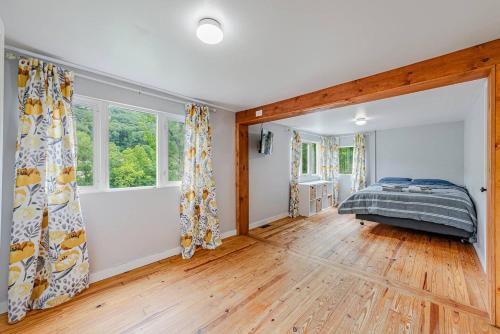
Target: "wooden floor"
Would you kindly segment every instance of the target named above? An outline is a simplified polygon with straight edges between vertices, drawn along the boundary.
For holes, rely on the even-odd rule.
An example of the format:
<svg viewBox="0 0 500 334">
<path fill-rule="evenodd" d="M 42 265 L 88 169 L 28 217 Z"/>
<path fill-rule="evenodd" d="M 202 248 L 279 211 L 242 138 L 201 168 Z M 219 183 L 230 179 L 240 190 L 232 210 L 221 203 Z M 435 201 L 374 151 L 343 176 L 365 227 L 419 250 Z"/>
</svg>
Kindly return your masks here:
<svg viewBox="0 0 500 334">
<path fill-rule="evenodd" d="M 249 237 L 235 237 L 226 239 L 221 247 L 214 251 L 199 250 L 191 261 L 173 257 L 95 284 L 72 301 L 50 310 L 33 312 L 17 325 L 6 325 L 6 315 L 0 316 L 0 333 L 245 333 L 408 333 L 496 333 L 497 329 L 487 325 L 486 300 L 486 278 L 472 247 L 451 239 L 370 223 L 361 226 L 352 216 L 339 216 L 333 209 L 312 218 L 283 219 L 264 227 L 252 230 Z"/>
</svg>

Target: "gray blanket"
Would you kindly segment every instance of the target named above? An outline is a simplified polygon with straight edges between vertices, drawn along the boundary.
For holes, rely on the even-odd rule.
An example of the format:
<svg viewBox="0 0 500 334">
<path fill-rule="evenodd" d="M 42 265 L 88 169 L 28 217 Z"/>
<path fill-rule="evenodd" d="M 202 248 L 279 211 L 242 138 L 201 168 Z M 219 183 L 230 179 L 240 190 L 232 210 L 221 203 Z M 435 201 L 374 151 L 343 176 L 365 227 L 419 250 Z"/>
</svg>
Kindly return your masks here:
<svg viewBox="0 0 500 334">
<path fill-rule="evenodd" d="M 382 184 L 377 183 L 353 194 L 340 204 L 338 211 L 341 214 L 372 214 L 392 217 L 412 219 L 418 221 L 423 221 L 455 227 L 475 234 L 477 222 L 477 218 L 474 205 L 466 189 L 456 186 L 432 186 L 429 193 L 420 193 L 410 192 L 406 186 L 400 191 L 392 191 L 382 190 Z"/>
</svg>

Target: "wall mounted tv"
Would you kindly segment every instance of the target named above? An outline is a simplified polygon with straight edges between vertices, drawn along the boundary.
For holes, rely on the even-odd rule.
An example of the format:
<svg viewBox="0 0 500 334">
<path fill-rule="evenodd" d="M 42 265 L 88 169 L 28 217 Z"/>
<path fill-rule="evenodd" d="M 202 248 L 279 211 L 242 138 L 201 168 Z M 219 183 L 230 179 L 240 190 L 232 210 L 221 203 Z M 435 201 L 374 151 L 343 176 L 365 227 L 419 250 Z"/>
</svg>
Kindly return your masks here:
<svg viewBox="0 0 500 334">
<path fill-rule="evenodd" d="M 261 129 L 261 133 L 259 149 L 259 153 L 266 155 L 270 155 L 272 154 L 273 142 L 273 133 L 270 131 L 264 131 L 264 129 Z"/>
</svg>

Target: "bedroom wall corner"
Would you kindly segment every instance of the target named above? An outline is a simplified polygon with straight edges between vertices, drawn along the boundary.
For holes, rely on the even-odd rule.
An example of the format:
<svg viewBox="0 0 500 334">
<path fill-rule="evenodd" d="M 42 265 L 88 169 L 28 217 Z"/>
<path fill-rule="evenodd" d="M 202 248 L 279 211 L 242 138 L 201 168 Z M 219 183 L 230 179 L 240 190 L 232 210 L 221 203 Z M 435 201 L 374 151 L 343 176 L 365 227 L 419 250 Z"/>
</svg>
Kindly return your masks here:
<svg viewBox="0 0 500 334">
<path fill-rule="evenodd" d="M 288 127 L 273 123 L 265 123 L 263 129 L 272 131 L 274 135 L 273 142 L 273 151 L 271 155 L 265 155 L 257 153 L 260 136 L 260 124 L 254 125 L 249 127 L 249 138 L 248 142 L 249 150 L 249 214 L 250 228 L 253 228 L 273 220 L 281 218 L 288 213 L 289 197 L 290 167 L 290 156 L 291 134 Z"/>
<path fill-rule="evenodd" d="M 484 271 L 486 271 L 486 222 L 487 210 L 486 206 L 487 198 L 487 193 L 479 191 L 481 187 L 487 187 L 486 180 L 487 168 L 486 164 L 487 154 L 487 133 L 486 128 L 487 116 L 487 83 L 485 80 L 483 93 L 477 96 L 473 108 L 469 113 L 464 122 L 464 183 L 475 205 L 478 219 L 477 234 L 477 242 L 473 244 Z"/>
</svg>

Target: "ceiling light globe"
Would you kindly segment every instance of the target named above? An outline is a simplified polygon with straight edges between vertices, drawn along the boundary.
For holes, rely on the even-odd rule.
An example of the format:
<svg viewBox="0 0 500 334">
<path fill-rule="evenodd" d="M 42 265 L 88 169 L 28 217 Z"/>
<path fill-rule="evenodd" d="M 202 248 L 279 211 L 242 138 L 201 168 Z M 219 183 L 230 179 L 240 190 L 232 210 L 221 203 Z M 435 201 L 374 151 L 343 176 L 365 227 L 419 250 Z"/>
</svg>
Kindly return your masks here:
<svg viewBox="0 0 500 334">
<path fill-rule="evenodd" d="M 223 32 L 221 26 L 219 22 L 213 19 L 209 18 L 204 19 L 200 20 L 196 33 L 197 37 L 203 42 L 207 44 L 216 44 L 220 43 L 223 39 Z"/>
<path fill-rule="evenodd" d="M 359 126 L 365 125 L 367 122 L 366 118 L 358 118 L 355 120 L 355 124 Z"/>
</svg>

